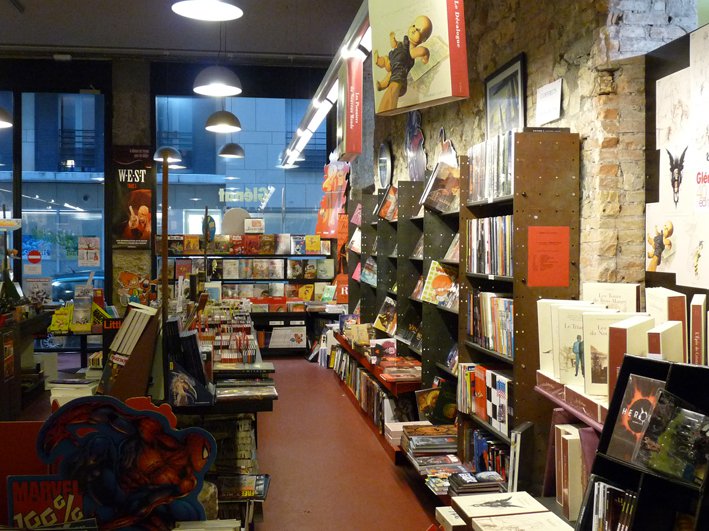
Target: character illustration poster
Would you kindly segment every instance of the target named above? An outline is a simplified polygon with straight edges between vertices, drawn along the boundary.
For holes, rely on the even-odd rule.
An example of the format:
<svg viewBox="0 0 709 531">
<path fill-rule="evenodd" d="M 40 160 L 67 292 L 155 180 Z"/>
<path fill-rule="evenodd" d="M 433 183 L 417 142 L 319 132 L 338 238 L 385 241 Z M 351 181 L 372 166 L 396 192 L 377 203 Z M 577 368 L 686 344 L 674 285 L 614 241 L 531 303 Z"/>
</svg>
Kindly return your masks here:
<svg viewBox="0 0 709 531">
<path fill-rule="evenodd" d="M 113 248 L 133 249 L 150 249 L 153 224 L 153 192 L 156 184 L 154 169 L 154 164 L 150 156 L 150 149 L 146 147 L 119 147 L 114 148 L 113 173 L 110 183 L 113 195 L 112 228 L 112 242 Z"/>
<path fill-rule="evenodd" d="M 323 194 L 317 220 L 315 233 L 325 238 L 337 238 L 338 222 L 339 214 L 344 212 L 345 198 L 345 193 L 347 186 L 347 177 L 350 171 L 350 167 L 349 163 L 338 161 L 332 161 L 324 167 Z"/>
<path fill-rule="evenodd" d="M 649 189 L 648 193 L 658 199 L 646 205 L 646 230 L 645 239 L 647 271 L 675 273 L 677 285 L 705 288 L 709 286 L 709 254 L 705 251 L 706 227 L 709 222 L 709 114 L 699 111 L 709 96 L 709 26 L 691 33 L 689 41 L 689 66 L 676 71 L 657 80 L 655 104 L 656 118 L 656 147 L 659 161 L 657 189 Z"/>
<path fill-rule="evenodd" d="M 392 0 L 385 2 L 381 0 L 369 0 L 369 17 L 372 30 L 372 62 L 375 105 L 376 114 L 392 115 L 468 97 L 467 58 L 463 0 Z"/>
<path fill-rule="evenodd" d="M 48 476 L 12 476 L 8 478 L 10 520 L 19 527 L 27 527 L 38 519 L 46 520 L 46 525 L 70 522 L 87 518 L 95 518 L 100 529 L 170 529 L 179 520 L 201 520 L 205 518 L 204 508 L 197 498 L 206 472 L 216 457 L 216 443 L 211 434 L 200 428 L 175 429 L 176 419 L 168 406 L 152 406 L 147 399 L 129 399 L 130 406 L 110 396 L 92 396 L 73 400 L 52 414 L 40 431 L 37 440 L 37 453 L 46 464 L 58 464 L 58 474 Z"/>
</svg>

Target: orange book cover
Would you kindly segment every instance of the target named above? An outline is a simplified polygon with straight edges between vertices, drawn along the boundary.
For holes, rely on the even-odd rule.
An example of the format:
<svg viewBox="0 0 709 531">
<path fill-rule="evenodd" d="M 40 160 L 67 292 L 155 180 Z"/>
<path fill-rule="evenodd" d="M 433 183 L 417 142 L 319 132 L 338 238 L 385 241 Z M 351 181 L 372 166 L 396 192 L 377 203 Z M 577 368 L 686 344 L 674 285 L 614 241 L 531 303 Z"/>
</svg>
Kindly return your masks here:
<svg viewBox="0 0 709 531">
<path fill-rule="evenodd" d="M 486 374 L 487 370 L 485 366 L 479 364 L 475 368 L 475 415 L 483 420 L 488 421 L 486 401 L 487 396 L 486 389 Z"/>
</svg>

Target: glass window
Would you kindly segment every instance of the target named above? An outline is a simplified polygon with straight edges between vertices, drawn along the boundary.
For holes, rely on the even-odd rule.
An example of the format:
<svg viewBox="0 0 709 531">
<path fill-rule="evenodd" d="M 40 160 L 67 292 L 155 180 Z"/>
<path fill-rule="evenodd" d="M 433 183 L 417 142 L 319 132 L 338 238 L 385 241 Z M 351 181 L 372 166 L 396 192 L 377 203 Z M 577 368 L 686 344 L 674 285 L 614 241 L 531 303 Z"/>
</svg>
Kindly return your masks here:
<svg viewBox="0 0 709 531">
<path fill-rule="evenodd" d="M 187 233 L 201 233 L 201 221 L 206 207 L 217 222 L 218 231 L 222 213 L 231 207 L 244 208 L 254 216 L 264 217 L 267 233 L 314 233 L 318 210 L 322 196 L 323 168 L 327 160 L 325 124 L 315 134 L 305 160 L 295 169 L 286 170 L 277 167 L 280 155 L 292 137 L 309 104 L 309 100 L 239 97 L 222 99 L 163 96 L 156 99 L 157 145 L 170 145 L 181 150 L 183 160 L 179 166 L 169 168 L 169 201 L 168 232 L 172 234 Z M 207 118 L 217 110 L 226 110 L 236 115 L 243 130 L 233 134 L 216 134 L 203 129 Z M 226 159 L 218 156 L 218 150 L 227 142 L 239 143 L 245 150 L 244 159 Z M 158 172 L 158 206 L 160 211 L 162 172 Z M 161 213 L 157 212 L 158 225 L 161 225 Z"/>
<path fill-rule="evenodd" d="M 6 218 L 12 218 L 13 196 L 13 160 L 12 155 L 13 137 L 12 128 L 4 128 L 0 130 L 0 215 L 4 209 Z M 12 115 L 13 103 L 12 92 L 0 91 L 0 107 Z M 7 242 L 8 248 L 12 248 L 12 232 L 7 233 Z"/>
<path fill-rule="evenodd" d="M 94 287 L 103 287 L 104 253 L 103 230 L 104 133 L 103 96 L 90 94 L 35 94 L 23 94 L 22 103 L 23 122 L 22 167 L 22 247 L 23 277 L 51 277 L 53 287 L 53 299 L 72 299 L 74 285 L 87 282 L 89 272 L 94 272 Z M 29 252 L 38 252 L 41 259 L 38 263 L 29 260 Z"/>
</svg>

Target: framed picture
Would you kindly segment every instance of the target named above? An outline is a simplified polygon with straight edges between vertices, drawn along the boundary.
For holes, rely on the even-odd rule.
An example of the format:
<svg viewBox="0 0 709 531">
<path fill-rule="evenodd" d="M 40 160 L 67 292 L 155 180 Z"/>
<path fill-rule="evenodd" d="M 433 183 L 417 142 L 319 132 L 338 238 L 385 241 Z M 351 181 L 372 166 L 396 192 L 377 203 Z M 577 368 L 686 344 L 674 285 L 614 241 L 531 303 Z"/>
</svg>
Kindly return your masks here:
<svg viewBox="0 0 709 531">
<path fill-rule="evenodd" d="M 486 138 L 491 139 L 492 137 L 510 130 L 522 131 L 525 125 L 525 102 L 526 86 L 525 55 L 522 53 L 514 58 L 491 75 L 485 80 L 486 92 Z"/>
</svg>

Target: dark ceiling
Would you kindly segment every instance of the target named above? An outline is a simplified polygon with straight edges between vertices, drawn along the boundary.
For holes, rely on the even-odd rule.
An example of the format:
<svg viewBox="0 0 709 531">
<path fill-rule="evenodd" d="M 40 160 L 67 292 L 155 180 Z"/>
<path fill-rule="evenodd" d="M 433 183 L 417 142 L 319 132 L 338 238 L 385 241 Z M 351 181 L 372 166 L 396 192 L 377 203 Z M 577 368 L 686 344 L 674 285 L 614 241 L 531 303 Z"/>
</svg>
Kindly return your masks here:
<svg viewBox="0 0 709 531">
<path fill-rule="evenodd" d="M 0 57 L 51 57 L 55 54 L 68 54 L 76 58 L 103 58 L 117 56 L 144 56 L 162 59 L 214 60 L 220 51 L 221 61 L 238 64 L 296 64 L 321 66 L 329 63 L 348 30 L 363 0 L 235 0 L 245 13 L 241 19 L 220 24 L 187 19 L 172 13 L 170 0 L 0 0 Z"/>
</svg>

